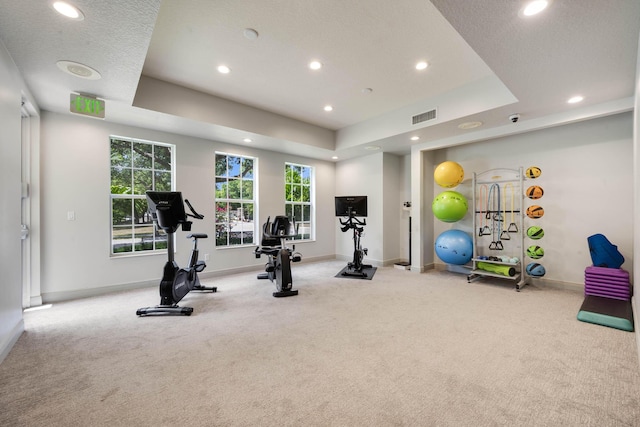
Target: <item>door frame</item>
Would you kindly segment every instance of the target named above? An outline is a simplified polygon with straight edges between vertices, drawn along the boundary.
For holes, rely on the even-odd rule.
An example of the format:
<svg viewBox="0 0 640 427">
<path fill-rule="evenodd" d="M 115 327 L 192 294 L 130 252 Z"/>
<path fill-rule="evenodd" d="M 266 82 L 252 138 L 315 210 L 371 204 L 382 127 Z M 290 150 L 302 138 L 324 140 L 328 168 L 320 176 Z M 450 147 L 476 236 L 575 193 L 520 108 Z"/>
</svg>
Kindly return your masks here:
<svg viewBox="0 0 640 427">
<path fill-rule="evenodd" d="M 23 230 L 23 235 L 21 248 L 22 304 L 23 308 L 27 308 L 42 305 L 42 300 L 40 284 L 40 239 L 39 235 L 40 223 L 39 183 L 40 171 L 39 149 L 40 145 L 40 119 L 34 106 L 23 97 L 21 111 L 21 208 L 21 223 Z"/>
</svg>

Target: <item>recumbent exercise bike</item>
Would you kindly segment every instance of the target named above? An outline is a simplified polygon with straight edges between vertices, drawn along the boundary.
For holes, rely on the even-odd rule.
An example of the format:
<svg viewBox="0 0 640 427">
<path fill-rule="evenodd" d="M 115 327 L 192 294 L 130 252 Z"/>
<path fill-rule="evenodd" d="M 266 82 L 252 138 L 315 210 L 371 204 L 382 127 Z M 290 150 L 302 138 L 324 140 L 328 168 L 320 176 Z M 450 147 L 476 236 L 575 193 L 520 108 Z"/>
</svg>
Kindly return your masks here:
<svg viewBox="0 0 640 427">
<path fill-rule="evenodd" d="M 262 241 L 261 242 L 262 246 L 255 249 L 254 253 L 257 259 L 263 254 L 268 256 L 268 261 L 264 268 L 266 272 L 258 275 L 258 279 L 268 279 L 272 282 L 275 280 L 277 291 L 272 294 L 275 297 L 284 297 L 293 296 L 298 294 L 298 290 L 293 290 L 292 285 L 291 262 L 299 262 L 302 258 L 302 254 L 295 252 L 295 245 L 292 250 L 286 246 L 286 239 L 293 237 L 298 235 L 298 228 L 293 219 L 292 223 L 287 216 L 276 216 L 271 224 L 269 216 L 267 221 L 263 226 Z"/>
<path fill-rule="evenodd" d="M 199 252 L 197 246 L 198 239 L 208 238 L 207 234 L 193 233 L 185 236 L 192 239 L 193 243 L 192 251 L 187 268 L 180 268 L 174 259 L 174 240 L 173 236 L 179 227 L 184 231 L 190 231 L 192 222 L 187 220 L 187 216 L 203 220 L 203 215 L 197 213 L 186 198 L 183 203 L 181 192 L 157 192 L 147 191 L 146 195 L 148 206 L 148 210 L 157 226 L 167 233 L 167 249 L 168 259 L 164 266 L 162 278 L 160 284 L 160 304 L 153 307 L 139 308 L 136 313 L 138 316 L 157 315 L 191 315 L 193 307 L 179 307 L 178 303 L 189 291 L 204 291 L 217 292 L 217 287 L 205 287 L 200 284 L 198 273 L 203 271 L 206 266 L 205 262 L 198 260 Z M 184 207 L 185 202 L 193 214 L 186 214 Z"/>
<path fill-rule="evenodd" d="M 364 256 L 368 254 L 368 249 L 361 246 L 361 236 L 366 225 L 366 219 L 361 220 L 357 218 L 351 208 L 348 208 L 348 219 L 343 221 L 340 217 L 339 221 L 342 226 L 341 231 L 346 233 L 349 229 L 353 229 L 353 237 L 354 245 L 353 260 L 348 263 L 346 270 L 342 272 L 342 276 L 349 276 L 367 278 L 367 273 L 362 269 L 372 268 L 372 265 L 367 264 L 363 264 Z"/>
</svg>

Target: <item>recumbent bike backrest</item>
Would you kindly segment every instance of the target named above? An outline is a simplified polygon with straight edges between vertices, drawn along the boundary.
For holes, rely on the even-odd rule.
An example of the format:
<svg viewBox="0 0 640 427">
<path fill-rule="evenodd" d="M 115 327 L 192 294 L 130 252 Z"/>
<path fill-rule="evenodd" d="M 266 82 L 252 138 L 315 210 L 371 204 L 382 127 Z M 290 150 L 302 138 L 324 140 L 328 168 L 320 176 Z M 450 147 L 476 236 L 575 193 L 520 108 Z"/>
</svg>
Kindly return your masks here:
<svg viewBox="0 0 640 427">
<path fill-rule="evenodd" d="M 297 231 L 294 224 L 290 222 L 288 217 L 279 215 L 274 218 L 273 222 L 268 221 L 263 225 L 262 246 L 273 247 L 277 247 L 281 246 L 281 238 L 293 237 L 297 235 Z"/>
</svg>

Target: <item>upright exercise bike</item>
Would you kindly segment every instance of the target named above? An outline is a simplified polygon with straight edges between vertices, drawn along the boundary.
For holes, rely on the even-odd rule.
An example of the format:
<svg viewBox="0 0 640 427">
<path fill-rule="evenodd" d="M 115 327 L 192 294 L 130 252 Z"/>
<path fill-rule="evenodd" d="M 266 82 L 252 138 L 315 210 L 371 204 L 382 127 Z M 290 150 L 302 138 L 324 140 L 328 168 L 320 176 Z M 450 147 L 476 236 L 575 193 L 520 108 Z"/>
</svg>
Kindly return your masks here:
<svg viewBox="0 0 640 427">
<path fill-rule="evenodd" d="M 299 290 L 292 290 L 291 262 L 299 262 L 302 258 L 302 254 L 295 252 L 295 245 L 292 250 L 286 246 L 286 239 L 293 237 L 298 235 L 298 229 L 294 219 L 291 223 L 288 217 L 284 216 L 276 216 L 271 224 L 269 216 L 267 222 L 263 225 L 262 244 L 262 248 L 258 247 L 254 252 L 257 259 L 263 254 L 268 255 L 268 261 L 264 268 L 266 272 L 258 275 L 258 279 L 268 279 L 273 282 L 275 279 L 277 291 L 272 294 L 275 297 L 285 297 L 297 295 Z"/>
<path fill-rule="evenodd" d="M 345 220 L 339 219 L 341 226 L 342 224 L 341 231 L 346 233 L 349 229 L 353 230 L 354 249 L 352 262 L 349 262 L 346 270 L 342 272 L 342 276 L 349 276 L 366 278 L 368 275 L 363 269 L 372 268 L 372 265 L 364 264 L 363 263 L 364 256 L 368 254 L 368 249 L 361 246 L 361 236 L 366 225 L 366 219 L 362 220 L 358 219 L 349 207 L 348 214 L 348 219 Z"/>
<path fill-rule="evenodd" d="M 187 268 L 180 268 L 174 259 L 174 240 L 173 235 L 180 226 L 183 231 L 190 231 L 192 222 L 187 220 L 187 216 L 197 219 L 205 218 L 196 212 L 187 199 L 183 200 L 180 192 L 156 192 L 148 191 L 146 195 L 148 204 L 148 210 L 157 226 L 163 229 L 167 234 L 167 249 L 168 259 L 164 266 L 163 275 L 160 284 L 160 292 L 161 300 L 159 305 L 152 307 L 141 308 L 136 311 L 137 316 L 158 315 L 191 315 L 193 307 L 179 307 L 178 303 L 189 291 L 200 291 L 217 292 L 217 287 L 206 287 L 201 285 L 197 274 L 206 268 L 205 262 L 198 260 L 199 251 L 197 245 L 199 239 L 208 238 L 207 234 L 195 233 L 187 235 L 193 242 L 192 251 Z M 185 214 L 184 203 L 189 207 L 191 214 Z"/>
</svg>

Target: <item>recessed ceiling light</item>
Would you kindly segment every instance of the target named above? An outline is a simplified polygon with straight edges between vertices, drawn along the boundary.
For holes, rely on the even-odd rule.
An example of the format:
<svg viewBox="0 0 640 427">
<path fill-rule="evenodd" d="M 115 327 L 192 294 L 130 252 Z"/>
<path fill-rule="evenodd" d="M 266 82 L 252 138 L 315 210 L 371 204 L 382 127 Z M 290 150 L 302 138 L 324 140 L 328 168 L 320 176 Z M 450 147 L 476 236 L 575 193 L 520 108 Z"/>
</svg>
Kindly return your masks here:
<svg viewBox="0 0 640 427">
<path fill-rule="evenodd" d="M 567 102 L 571 104 L 578 103 L 584 100 L 584 97 L 579 95 L 575 96 L 574 96 L 569 99 L 568 100 Z"/>
<path fill-rule="evenodd" d="M 412 136 L 410 139 L 410 140 L 415 141 L 419 140 L 421 138 L 418 136 Z"/>
<path fill-rule="evenodd" d="M 90 80 L 97 80 L 101 78 L 100 73 L 96 70 L 86 65 L 71 61 L 61 60 L 56 63 L 59 69 L 65 72 L 74 76 Z"/>
<path fill-rule="evenodd" d="M 331 105 L 327 105 L 324 107 L 324 111 L 325 111 L 329 112 L 333 110 L 333 107 Z"/>
<path fill-rule="evenodd" d="M 245 138 L 244 137 L 243 142 L 247 143 L 251 143 L 252 141 L 253 140 L 249 138 Z"/>
<path fill-rule="evenodd" d="M 338 156 L 332 156 L 331 159 L 336 160 L 338 159 Z"/>
<path fill-rule="evenodd" d="M 535 0 L 526 4 L 526 5 L 522 10 L 522 14 L 527 17 L 535 15 L 543 11 L 549 4 L 549 0 Z"/>
<path fill-rule="evenodd" d="M 255 29 L 249 28 L 245 28 L 243 31 L 244 37 L 250 40 L 254 40 L 258 38 L 259 34 Z"/>
<path fill-rule="evenodd" d="M 466 130 L 476 128 L 483 125 L 483 122 L 479 121 L 473 121 L 469 122 L 466 122 L 459 125 L 458 126 L 459 129 Z"/>
<path fill-rule="evenodd" d="M 427 68 L 428 67 L 428 63 L 424 61 L 420 61 L 422 62 L 418 62 L 415 67 L 418 70 L 423 70 Z"/>
<path fill-rule="evenodd" d="M 84 19 L 84 15 L 81 10 L 67 2 L 63 1 L 55 1 L 52 5 L 55 10 L 62 15 L 74 20 L 78 20 L 79 21 Z"/>
<path fill-rule="evenodd" d="M 313 70 L 320 70 L 318 69 L 322 68 L 322 63 L 318 61 L 315 60 L 309 63 L 309 68 Z"/>
<path fill-rule="evenodd" d="M 226 74 L 230 73 L 231 69 L 227 66 L 225 65 L 221 65 L 217 67 L 218 72 L 223 73 L 221 74 Z"/>
</svg>

